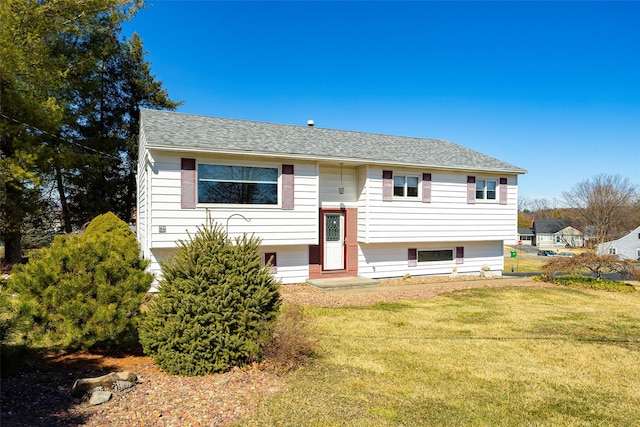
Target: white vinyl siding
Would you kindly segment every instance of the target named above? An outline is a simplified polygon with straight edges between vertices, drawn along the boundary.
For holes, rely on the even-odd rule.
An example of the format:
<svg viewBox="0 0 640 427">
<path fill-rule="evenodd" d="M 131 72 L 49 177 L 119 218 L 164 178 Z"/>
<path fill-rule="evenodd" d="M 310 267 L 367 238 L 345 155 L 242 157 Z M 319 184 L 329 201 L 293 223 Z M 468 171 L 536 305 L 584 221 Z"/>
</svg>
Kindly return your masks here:
<svg viewBox="0 0 640 427">
<path fill-rule="evenodd" d="M 284 284 L 304 283 L 307 279 L 309 274 L 308 251 L 308 246 L 262 246 L 260 250 L 261 254 L 268 253 L 277 253 L 277 272 L 273 275 Z"/>
<path fill-rule="evenodd" d="M 304 283 L 307 280 L 309 271 L 308 260 L 308 246 L 262 246 L 260 249 L 261 258 L 266 253 L 277 253 L 277 272 L 273 275 L 284 284 Z M 158 291 L 158 281 L 161 275 L 161 270 L 160 263 L 168 259 L 171 254 L 177 249 L 174 248 L 157 248 L 150 251 L 150 264 L 147 270 L 153 273 L 156 278 L 151 290 Z"/>
<path fill-rule="evenodd" d="M 357 176 L 356 169 L 352 167 L 342 166 L 342 171 L 339 164 L 337 165 L 319 165 L 319 187 L 320 191 L 319 196 L 321 203 L 326 207 L 327 204 L 337 204 L 341 203 L 354 204 L 357 198 Z M 339 188 L 343 188 L 343 194 L 340 195 Z"/>
<path fill-rule="evenodd" d="M 369 166 L 362 166 L 358 168 L 358 188 L 357 197 L 358 219 L 358 228 L 357 233 L 358 237 L 358 241 L 367 243 L 368 218 L 369 218 L 368 214 L 370 197 L 369 192 L 369 180 L 366 178 L 369 170 Z"/>
<path fill-rule="evenodd" d="M 434 242 L 503 240 L 507 243 L 514 242 L 517 231 L 517 189 L 515 176 L 508 178 L 508 204 L 491 203 L 467 204 L 467 174 L 442 171 L 432 171 L 431 192 L 431 204 L 420 203 L 420 200 L 398 199 L 388 202 L 382 201 L 382 168 L 370 167 L 367 178 L 368 207 L 365 213 L 361 213 L 360 220 L 365 222 L 367 226 L 359 228 L 359 241 L 372 243 L 411 242 L 430 241 Z M 393 174 L 404 175 L 418 174 L 418 170 L 395 168 Z M 497 173 L 494 180 L 499 180 Z"/>
<path fill-rule="evenodd" d="M 236 205 L 226 206 L 198 205 L 196 209 L 181 209 L 180 196 L 181 187 L 180 158 L 195 156 L 176 153 L 162 153 L 155 156 L 153 166 L 150 200 L 153 214 L 150 246 L 156 248 L 168 248 L 175 247 L 177 241 L 187 239 L 189 233 L 193 234 L 206 222 L 207 210 L 216 222 L 227 228 L 232 238 L 243 233 L 253 234 L 262 239 L 263 246 L 276 245 L 318 244 L 318 181 L 315 163 L 295 163 L 295 210 L 283 210 L 278 206 L 268 206 Z M 253 165 L 270 167 L 293 162 L 274 159 L 257 162 L 247 162 L 245 158 L 196 156 L 196 162 Z M 241 214 L 250 221 L 246 221 L 237 214 Z M 165 231 L 161 233 L 161 225 Z"/>
<path fill-rule="evenodd" d="M 148 164 L 148 159 L 144 151 L 146 147 L 146 140 L 144 130 L 140 128 L 139 141 L 139 155 L 137 169 L 137 198 L 136 203 L 137 207 L 136 212 L 136 236 L 140 244 L 143 258 L 150 259 L 149 246 L 149 242 L 150 204 L 149 200 L 150 188 L 150 168 Z"/>
<path fill-rule="evenodd" d="M 637 227 L 636 229 L 619 239 L 602 243 L 597 245 L 596 250 L 598 255 L 610 254 L 612 249 L 620 259 L 640 260 L 640 227 Z"/>
<path fill-rule="evenodd" d="M 503 241 L 479 241 L 475 242 L 441 242 L 435 243 L 431 242 L 364 244 L 359 245 L 358 275 L 365 277 L 375 279 L 394 277 L 402 277 L 406 274 L 411 276 L 432 275 L 448 275 L 452 273 L 455 266 L 458 274 L 467 275 L 477 275 L 483 266 L 488 266 L 494 274 L 501 275 L 504 265 Z M 408 266 L 407 252 L 409 248 L 417 248 L 418 252 L 432 250 L 453 250 L 453 259 L 445 261 L 419 262 L 413 267 Z M 458 246 L 464 246 L 464 260 L 461 264 L 456 262 L 455 255 Z"/>
</svg>

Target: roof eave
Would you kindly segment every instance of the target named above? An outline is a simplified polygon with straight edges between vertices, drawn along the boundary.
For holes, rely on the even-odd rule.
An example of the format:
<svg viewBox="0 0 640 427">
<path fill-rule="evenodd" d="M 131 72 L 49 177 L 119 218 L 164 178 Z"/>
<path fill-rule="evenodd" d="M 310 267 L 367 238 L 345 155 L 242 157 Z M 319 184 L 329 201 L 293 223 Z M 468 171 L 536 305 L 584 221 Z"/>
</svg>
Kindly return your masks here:
<svg viewBox="0 0 640 427">
<path fill-rule="evenodd" d="M 293 159 L 311 161 L 330 161 L 339 163 L 379 165 L 384 166 L 389 165 L 420 168 L 455 171 L 466 171 L 470 172 L 477 171 L 497 173 L 505 173 L 518 175 L 527 173 L 527 170 L 517 168 L 513 169 L 507 168 L 476 168 L 449 166 L 435 165 L 419 163 L 401 162 L 393 162 L 375 159 L 340 157 L 318 156 L 305 154 L 278 152 L 263 152 L 251 150 L 213 149 L 204 149 L 200 147 L 173 146 L 161 144 L 155 144 L 147 143 L 146 150 L 158 150 L 176 152 L 201 153 L 211 154 L 251 156 L 264 158 L 271 157 Z"/>
</svg>

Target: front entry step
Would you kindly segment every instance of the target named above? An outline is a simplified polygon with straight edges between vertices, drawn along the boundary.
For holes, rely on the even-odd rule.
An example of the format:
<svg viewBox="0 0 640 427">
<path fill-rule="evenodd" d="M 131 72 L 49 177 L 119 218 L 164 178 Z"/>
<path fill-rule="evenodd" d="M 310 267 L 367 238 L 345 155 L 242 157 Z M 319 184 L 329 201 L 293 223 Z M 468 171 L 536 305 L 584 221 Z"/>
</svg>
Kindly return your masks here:
<svg viewBox="0 0 640 427">
<path fill-rule="evenodd" d="M 353 276 L 351 277 L 328 278 L 318 279 L 310 279 L 306 282 L 325 291 L 349 289 L 371 287 L 379 286 L 379 280 L 371 279 L 359 276 Z"/>
</svg>

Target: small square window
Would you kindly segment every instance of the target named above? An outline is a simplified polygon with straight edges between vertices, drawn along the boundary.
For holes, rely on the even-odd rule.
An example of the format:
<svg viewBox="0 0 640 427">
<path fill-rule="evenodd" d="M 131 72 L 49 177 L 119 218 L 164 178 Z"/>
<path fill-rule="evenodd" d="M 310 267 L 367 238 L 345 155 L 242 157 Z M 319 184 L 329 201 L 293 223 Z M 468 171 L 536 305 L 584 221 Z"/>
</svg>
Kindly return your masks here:
<svg viewBox="0 0 640 427">
<path fill-rule="evenodd" d="M 393 193 L 394 197 L 404 197 L 417 198 L 418 196 L 419 178 L 416 176 L 394 175 L 393 180 Z"/>
<path fill-rule="evenodd" d="M 496 200 L 497 194 L 497 181 L 493 180 L 481 180 L 479 178 L 476 182 L 476 200 Z"/>
</svg>

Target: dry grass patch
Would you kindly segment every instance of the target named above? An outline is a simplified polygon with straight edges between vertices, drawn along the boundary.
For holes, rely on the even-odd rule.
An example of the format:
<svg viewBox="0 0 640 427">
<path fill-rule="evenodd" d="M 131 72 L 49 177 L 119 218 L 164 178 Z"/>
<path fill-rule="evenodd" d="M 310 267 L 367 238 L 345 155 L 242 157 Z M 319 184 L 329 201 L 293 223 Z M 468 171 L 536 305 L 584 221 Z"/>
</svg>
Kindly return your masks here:
<svg viewBox="0 0 640 427">
<path fill-rule="evenodd" d="M 319 341 L 319 337 L 313 325 L 310 321 L 309 316 L 305 314 L 304 309 L 301 305 L 295 304 L 283 305 L 280 311 L 271 340 L 264 350 L 264 357 L 269 365 L 279 371 L 289 371 L 300 367 L 311 357 L 316 353 Z"/>
<path fill-rule="evenodd" d="M 309 308 L 322 332 L 320 357 L 290 377 L 285 391 L 269 398 L 261 404 L 258 415 L 242 425 L 324 426 L 523 425 L 633 425 L 640 417 L 640 297 L 636 294 L 617 294 L 556 288 L 498 288 L 465 290 L 423 301 L 379 304 L 367 307 Z"/>
</svg>

